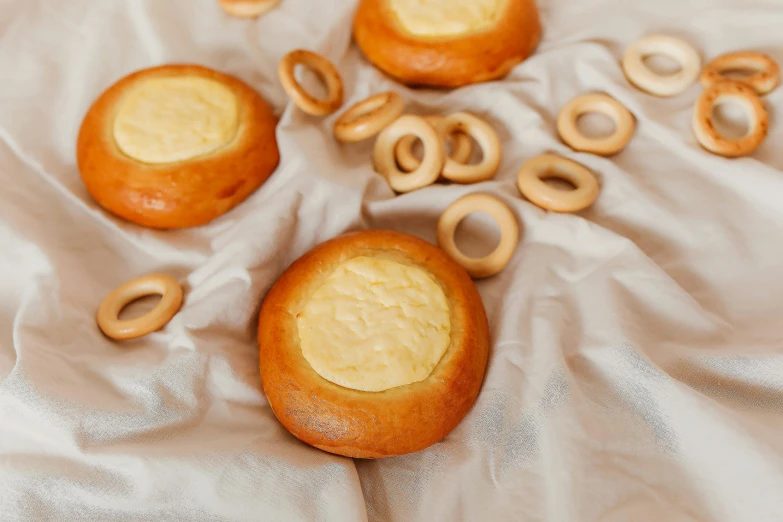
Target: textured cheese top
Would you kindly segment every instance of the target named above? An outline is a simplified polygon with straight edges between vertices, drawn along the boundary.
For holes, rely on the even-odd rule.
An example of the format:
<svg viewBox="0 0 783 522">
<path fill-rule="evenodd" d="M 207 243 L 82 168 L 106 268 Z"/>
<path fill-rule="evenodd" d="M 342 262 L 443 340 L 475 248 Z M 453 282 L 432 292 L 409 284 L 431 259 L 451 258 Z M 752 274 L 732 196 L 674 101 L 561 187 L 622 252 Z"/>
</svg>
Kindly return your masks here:
<svg viewBox="0 0 783 522">
<path fill-rule="evenodd" d="M 238 126 L 238 110 L 236 97 L 230 89 L 217 81 L 193 76 L 151 78 L 143 81 L 124 98 L 114 121 L 114 137 L 119 148 L 127 155 L 143 163 L 159 164 L 186 160 L 209 153 L 225 145 L 235 136 Z"/>
<path fill-rule="evenodd" d="M 420 381 L 428 377 L 450 345 L 450 314 L 447 299 L 441 287 L 422 269 L 379 258 L 357 257 L 340 264 L 308 301 L 297 317 L 302 353 L 316 372 L 327 380 L 345 387 L 365 391 L 379 391 Z"/>
<path fill-rule="evenodd" d="M 496 24 L 499 19 L 506 0 L 387 0 L 391 9 L 396 15 L 402 28 L 415 36 L 432 37 L 457 36 L 471 33 L 483 30 Z"/>
</svg>

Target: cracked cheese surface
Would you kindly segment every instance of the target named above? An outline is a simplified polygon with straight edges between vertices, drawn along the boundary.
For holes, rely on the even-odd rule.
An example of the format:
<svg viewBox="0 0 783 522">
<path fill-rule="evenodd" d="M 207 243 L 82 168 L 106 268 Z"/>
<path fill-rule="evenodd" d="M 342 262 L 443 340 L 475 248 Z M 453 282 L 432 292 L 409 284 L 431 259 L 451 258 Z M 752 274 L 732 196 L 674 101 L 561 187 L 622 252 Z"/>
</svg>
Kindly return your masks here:
<svg viewBox="0 0 783 522">
<path fill-rule="evenodd" d="M 235 136 L 238 126 L 238 112 L 236 96 L 229 88 L 214 80 L 193 76 L 151 78 L 143 81 L 125 96 L 114 121 L 114 137 L 119 148 L 127 155 L 141 162 L 153 164 L 169 163 L 186 160 L 212 152 L 229 142 Z"/>
<path fill-rule="evenodd" d="M 315 371 L 324 378 L 334 383 L 351 389 L 375 392 L 427 379 L 450 345 L 450 319 L 448 302 L 442 288 L 422 269 L 375 257 L 356 257 L 340 264 L 312 296 L 297 317 L 302 353 Z"/>
<path fill-rule="evenodd" d="M 396 15 L 401 26 L 408 32 L 416 36 L 433 37 L 453 36 L 467 34 L 483 30 L 497 23 L 500 17 L 505 0 L 387 0 L 390 8 Z"/>
</svg>

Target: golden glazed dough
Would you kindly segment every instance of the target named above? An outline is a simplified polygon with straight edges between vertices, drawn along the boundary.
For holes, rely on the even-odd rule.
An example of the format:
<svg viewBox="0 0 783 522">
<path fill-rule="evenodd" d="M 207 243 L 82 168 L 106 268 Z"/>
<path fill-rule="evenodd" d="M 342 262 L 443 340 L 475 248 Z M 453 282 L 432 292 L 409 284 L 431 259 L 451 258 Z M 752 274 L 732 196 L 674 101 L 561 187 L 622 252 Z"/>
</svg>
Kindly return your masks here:
<svg viewBox="0 0 783 522">
<path fill-rule="evenodd" d="M 398 232 L 374 230 L 347 234 L 322 243 L 293 263 L 277 280 L 264 299 L 258 325 L 260 371 L 266 396 L 275 415 L 290 432 L 306 443 L 329 452 L 356 458 L 379 458 L 418 451 L 443 439 L 465 416 L 475 401 L 484 378 L 489 346 L 488 324 L 481 299 L 469 275 L 441 249 L 419 238 Z M 381 389 L 377 391 L 355 390 L 352 386 Z M 325 369 L 337 373 L 324 379 Z M 304 331 L 315 325 L 315 332 Z M 377 386 L 384 379 L 394 380 Z"/>
<path fill-rule="evenodd" d="M 340 264 L 310 299 L 297 317 L 300 340 L 304 357 L 319 375 L 337 384 L 357 390 L 380 391 L 426 379 L 449 346 L 450 334 L 449 312 L 445 294 L 426 272 L 418 268 L 378 258 L 360 256 Z"/>
<path fill-rule="evenodd" d="M 354 19 L 353 30 L 354 38 L 367 59 L 384 72 L 403 83 L 414 86 L 454 87 L 502 78 L 515 66 L 533 53 L 541 38 L 541 24 L 535 0 L 360 0 Z"/>
<path fill-rule="evenodd" d="M 275 134 L 277 121 L 267 101 L 238 78 L 198 65 L 174 64 L 140 70 L 122 78 L 101 94 L 87 111 L 79 131 L 76 154 L 79 172 L 87 190 L 100 206 L 115 215 L 142 226 L 163 229 L 184 228 L 205 224 L 234 208 L 264 183 L 277 167 L 280 157 Z"/>
</svg>

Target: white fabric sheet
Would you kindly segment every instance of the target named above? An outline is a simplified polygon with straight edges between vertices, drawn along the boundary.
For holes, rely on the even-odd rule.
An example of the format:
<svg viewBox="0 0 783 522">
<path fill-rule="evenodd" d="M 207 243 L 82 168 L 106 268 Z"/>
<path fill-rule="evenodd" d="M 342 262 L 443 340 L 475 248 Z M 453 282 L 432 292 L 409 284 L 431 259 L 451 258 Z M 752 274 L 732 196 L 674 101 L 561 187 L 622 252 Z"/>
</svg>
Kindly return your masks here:
<svg viewBox="0 0 783 522">
<path fill-rule="evenodd" d="M 772 120 L 768 140 L 750 157 L 729 161 L 699 149 L 689 127 L 698 84 L 674 99 L 656 99 L 630 87 L 617 64 L 626 45 L 646 33 L 665 32 L 689 39 L 706 59 L 740 48 L 766 51 L 783 64 L 781 0 L 589 0 L 540 0 L 545 36 L 537 53 L 502 81 L 445 92 L 406 89 L 371 68 L 349 39 L 354 1 L 286 0 L 265 18 L 252 22 L 226 17 L 213 0 L 6 0 L 0 3 L 0 408 L 0 521 L 53 521 L 319 521 L 778 522 L 783 520 L 783 205 L 783 87 L 764 98 Z M 505 272 L 477 283 L 491 321 L 492 349 L 486 381 L 475 408 L 446 440 L 418 454 L 378 461 L 356 461 L 327 454 L 298 442 L 277 423 L 259 387 L 256 317 L 264 293 L 288 264 L 318 243 L 350 229 L 391 227 L 434 241 L 437 216 L 457 197 L 475 191 L 494 193 L 511 206 L 522 227 L 522 242 Z M 101 91 L 132 70 L 169 62 L 196 62 L 240 76 L 268 98 L 281 118 L 278 132 L 282 161 L 272 178 L 236 210 L 202 228 L 165 232 L 143 229 L 109 216 L 87 195 L 75 165 L 74 141 L 84 112 Z M 339 146 L 329 131 L 336 116 L 309 118 L 289 104 L 275 74 L 281 55 L 296 47 L 312 48 L 336 62 L 346 82 L 346 105 L 388 88 L 404 95 L 410 112 L 472 111 L 491 122 L 502 138 L 505 158 L 495 179 L 473 186 L 435 186 L 397 197 L 370 166 L 371 142 Z M 168 271 L 184 284 L 187 302 L 166 330 L 132 342 L 111 343 L 97 331 L 93 314 L 104 296 L 122 282 L 151 271 Z M 592 90 L 606 91 L 631 109 L 639 123 L 628 149 L 609 159 L 573 152 L 557 140 L 554 124 L 558 109 L 575 95 Z M 595 169 L 604 188 L 594 207 L 575 216 L 546 213 L 518 196 L 514 174 L 526 158 L 553 150 Z M 492 224 L 471 218 L 462 244 L 491 247 Z"/>
</svg>

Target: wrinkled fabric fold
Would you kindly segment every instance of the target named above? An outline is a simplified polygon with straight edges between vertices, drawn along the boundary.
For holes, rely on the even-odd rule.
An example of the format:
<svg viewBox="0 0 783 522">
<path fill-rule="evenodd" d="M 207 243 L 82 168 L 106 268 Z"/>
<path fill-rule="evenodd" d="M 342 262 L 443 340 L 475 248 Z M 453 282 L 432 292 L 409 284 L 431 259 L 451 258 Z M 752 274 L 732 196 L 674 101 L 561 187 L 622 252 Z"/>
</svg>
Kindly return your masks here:
<svg viewBox="0 0 783 522">
<path fill-rule="evenodd" d="M 755 522 L 783 521 L 783 246 L 783 161 L 782 88 L 763 98 L 772 118 L 769 137 L 752 156 L 728 161 L 700 149 L 689 127 L 700 84 L 673 98 L 656 98 L 633 89 L 618 66 L 626 45 L 646 34 L 666 32 L 694 44 L 705 61 L 730 50 L 759 50 L 783 63 L 778 27 L 783 26 L 783 7 L 778 0 L 717 0 L 713 2 L 539 1 L 545 35 L 537 53 L 502 80 L 448 91 L 406 89 L 370 66 L 350 40 L 353 1 L 288 0 L 255 22 L 226 17 L 214 0 L 99 2 L 30 0 L 0 4 L 0 69 L 4 85 L 0 105 L 0 451 L 0 520 L 4 521 L 368 521 Z M 305 446 L 280 426 L 264 398 L 258 373 L 257 318 L 262 297 L 286 266 L 317 244 L 348 230 L 388 227 L 434 241 L 439 214 L 459 196 L 477 191 L 494 194 L 510 206 L 520 223 L 521 243 L 506 270 L 477 284 L 489 316 L 492 346 L 485 383 L 474 408 L 445 440 L 419 453 L 378 461 L 345 459 Z M 76 168 L 75 143 L 81 119 L 92 101 L 113 82 L 134 70 L 170 62 L 193 62 L 236 75 L 267 97 L 279 117 L 280 166 L 267 183 L 236 209 L 204 227 L 174 231 L 145 230 L 107 214 L 88 196 Z M 489 121 L 503 143 L 503 160 L 495 179 L 473 185 L 438 185 L 396 196 L 371 166 L 372 141 L 340 145 L 331 134 L 334 120 L 353 103 L 389 88 L 404 96 L 407 112 L 424 114 L 469 111 Z M 131 278 L 160 270 L 183 282 L 186 304 L 164 330 L 127 343 L 110 342 L 95 326 L 95 311 L 106 293 Z M 627 149 L 610 159 L 571 151 L 557 138 L 556 113 L 572 97 L 590 91 L 605 91 L 628 107 L 638 123 Z M 603 190 L 594 206 L 573 216 L 548 213 L 523 200 L 514 182 L 522 162 L 545 151 L 566 155 L 596 172 Z M 309 48 L 333 60 L 345 80 L 345 107 L 327 118 L 309 117 L 290 104 L 276 76 L 279 58 L 293 48 Z M 489 247 L 498 233 L 487 220 L 469 219 L 460 234 L 476 248 Z"/>
</svg>

